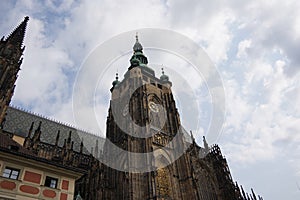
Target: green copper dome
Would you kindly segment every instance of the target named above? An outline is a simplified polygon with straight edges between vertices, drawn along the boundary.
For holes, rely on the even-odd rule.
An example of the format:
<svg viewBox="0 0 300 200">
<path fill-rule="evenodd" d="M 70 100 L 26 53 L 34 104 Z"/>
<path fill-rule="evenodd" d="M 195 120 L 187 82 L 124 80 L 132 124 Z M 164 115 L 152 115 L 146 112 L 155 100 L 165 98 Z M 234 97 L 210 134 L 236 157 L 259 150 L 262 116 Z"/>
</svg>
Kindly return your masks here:
<svg viewBox="0 0 300 200">
<path fill-rule="evenodd" d="M 131 66 L 135 66 L 133 67 L 138 66 L 140 65 L 140 60 L 135 56 L 133 56 L 130 60 Z"/>
<path fill-rule="evenodd" d="M 133 47 L 134 52 L 141 52 L 142 53 L 143 48 L 141 44 L 139 43 L 138 39 L 138 35 L 136 32 L 136 42 Z"/>
<path fill-rule="evenodd" d="M 114 87 L 120 83 L 120 81 L 118 79 L 118 73 L 116 73 L 116 81 L 115 79 L 112 83 L 113 87 Z"/>
<path fill-rule="evenodd" d="M 141 44 L 140 44 L 138 40 L 138 36 L 136 36 L 136 42 L 133 47 L 134 52 L 142 52 L 143 48 Z"/>
<path fill-rule="evenodd" d="M 164 74 L 164 70 L 162 67 L 162 75 L 160 76 L 160 80 L 163 81 L 169 81 L 169 77 L 168 76 Z"/>
<path fill-rule="evenodd" d="M 136 35 L 136 41 L 133 47 L 133 51 L 134 49 L 133 55 L 130 60 L 131 66 L 131 67 L 142 66 L 146 66 L 148 64 L 148 60 L 146 56 L 144 55 L 142 49 L 143 51 L 143 48 L 141 44 L 138 39 L 138 35 Z"/>
</svg>

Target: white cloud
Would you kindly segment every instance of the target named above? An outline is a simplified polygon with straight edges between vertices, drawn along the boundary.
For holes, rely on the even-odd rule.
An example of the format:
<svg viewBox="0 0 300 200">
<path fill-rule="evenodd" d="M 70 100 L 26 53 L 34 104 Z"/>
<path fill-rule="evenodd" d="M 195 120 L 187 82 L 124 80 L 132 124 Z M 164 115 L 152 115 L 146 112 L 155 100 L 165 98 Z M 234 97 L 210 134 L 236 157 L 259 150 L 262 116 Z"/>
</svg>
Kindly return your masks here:
<svg viewBox="0 0 300 200">
<path fill-rule="evenodd" d="M 16 93 L 13 99 L 26 107 L 32 107 L 35 111 L 49 114 L 53 113 L 53 109 L 58 109 L 60 104 L 67 98 L 70 88 L 67 77 L 64 71 L 71 67 L 73 64 L 67 53 L 49 43 L 49 42 L 44 34 L 45 28 L 44 23 L 37 19 L 31 18 L 27 33 L 28 36 L 26 42 L 26 47 L 22 69 L 20 73 L 20 78 L 17 82 L 17 86 Z"/>
<path fill-rule="evenodd" d="M 248 48 L 252 47 L 251 46 L 251 42 L 252 44 L 251 40 L 247 39 L 242 41 L 241 41 L 238 46 L 237 58 L 240 58 L 244 56 L 247 56 L 247 52 Z"/>
<path fill-rule="evenodd" d="M 266 2 L 258 1 L 231 1 L 227 2 L 219 1 L 201 3 L 195 0 L 187 2 L 183 1 L 130 1 L 126 2 L 120 1 L 67 1 L 57 4 L 52 1 L 44 2 L 27 0 L 12 2 L 6 1 L 2 3 L 0 10 L 2 21 L 0 28 L 1 34 L 8 34 L 25 15 L 30 15 L 30 20 L 25 42 L 26 47 L 23 64 L 14 98 L 14 103 L 27 107 L 35 112 L 54 117 L 60 120 L 73 123 L 71 100 L 71 92 L 75 74 L 83 60 L 98 45 L 115 35 L 127 31 L 146 27 L 171 29 L 187 35 L 202 46 L 217 65 L 223 77 L 226 94 L 227 116 L 223 135 L 220 140 L 221 147 L 232 164 L 236 166 L 252 166 L 263 161 L 270 164 L 279 157 L 296 171 L 300 172 L 299 154 L 298 153 L 300 141 L 299 131 L 300 93 L 298 77 L 300 61 L 299 50 L 300 34 L 300 16 L 299 12 L 300 6 L 299 1 L 270 1 Z M 105 96 L 102 104 L 98 105 L 97 109 L 104 110 L 103 114 L 98 116 L 99 121 L 106 120 L 108 101 Z M 113 73 L 103 79 L 107 92 L 114 77 Z M 116 66 L 121 74 L 127 70 L 128 62 L 121 66 Z M 198 79 L 190 70 L 185 73 L 191 79 Z M 176 63 L 170 62 L 174 70 L 181 73 L 180 69 L 176 67 Z M 270 182 L 278 181 L 275 176 L 270 178 Z M 176 78 L 170 76 L 175 88 Z M 255 169 L 251 169 L 251 173 L 255 174 Z M 205 128 L 198 132 L 205 133 Z M 291 189 L 285 193 L 293 193 Z M 262 179 L 258 176 L 257 183 Z M 272 195 L 268 193 L 265 198 Z M 192 80 L 191 84 L 198 81 Z"/>
</svg>

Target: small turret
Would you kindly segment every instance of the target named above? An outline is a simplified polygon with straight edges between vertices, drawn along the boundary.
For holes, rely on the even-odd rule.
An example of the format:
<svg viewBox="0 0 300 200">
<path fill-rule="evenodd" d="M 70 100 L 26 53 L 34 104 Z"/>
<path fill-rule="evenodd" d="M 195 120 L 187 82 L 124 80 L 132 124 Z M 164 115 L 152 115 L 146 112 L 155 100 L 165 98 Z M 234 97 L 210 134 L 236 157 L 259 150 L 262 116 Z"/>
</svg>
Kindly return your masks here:
<svg viewBox="0 0 300 200">
<path fill-rule="evenodd" d="M 33 137 L 33 141 L 35 142 L 40 141 L 41 131 L 41 126 L 42 122 L 40 120 L 38 127 L 35 131 Z"/>
<path fill-rule="evenodd" d="M 29 138 L 31 138 L 31 135 L 33 130 L 34 122 L 32 122 L 27 136 Z"/>
<path fill-rule="evenodd" d="M 113 87 L 114 87 L 120 83 L 121 82 L 117 79 L 119 79 L 118 74 L 117 72 L 116 74 L 116 78 L 112 83 Z"/>
<path fill-rule="evenodd" d="M 254 200 L 257 200 L 257 198 L 252 188 L 251 187 L 252 196 Z"/>
<path fill-rule="evenodd" d="M 83 137 L 80 144 L 80 153 L 84 152 L 83 151 Z"/>
<path fill-rule="evenodd" d="M 116 87 L 120 84 L 120 80 L 119 82 L 118 78 L 119 80 L 118 73 L 116 73 L 116 77 L 114 81 L 112 83 L 112 88 L 110 89 L 111 93 L 114 89 Z"/>
<path fill-rule="evenodd" d="M 98 158 L 98 153 L 99 149 L 98 144 L 98 138 L 96 141 L 95 150 L 95 154 L 94 152 L 95 156 L 94 154 L 95 158 Z"/>
<path fill-rule="evenodd" d="M 192 142 L 195 143 L 195 139 L 193 135 L 192 131 L 190 131 Z"/>
<path fill-rule="evenodd" d="M 31 135 L 33 131 L 34 123 L 35 122 L 32 122 L 27 136 L 25 137 L 24 146 L 25 148 L 29 148 L 31 145 Z"/>
<path fill-rule="evenodd" d="M 58 130 L 55 143 L 55 146 L 59 146 L 58 145 L 60 134 L 60 130 Z"/>
<path fill-rule="evenodd" d="M 206 140 L 205 136 L 203 136 L 203 140 L 204 148 L 207 152 L 209 150 L 209 146 Z"/>
<path fill-rule="evenodd" d="M 166 74 L 165 76 L 164 68 L 161 68 L 162 72 L 162 75 L 160 76 L 160 80 L 164 82 L 170 81 L 169 80 L 169 78 Z"/>
<path fill-rule="evenodd" d="M 66 139 L 64 139 L 63 148 L 65 151 L 66 147 Z"/>
<path fill-rule="evenodd" d="M 241 185 L 241 189 L 242 193 L 244 199 L 247 199 L 246 194 L 244 191 L 243 187 Z"/>
<path fill-rule="evenodd" d="M 70 144 L 71 143 L 71 139 L 72 131 L 69 131 L 68 139 L 67 140 L 67 144 Z"/>
<path fill-rule="evenodd" d="M 91 147 L 91 150 L 90 154 L 93 155 L 94 155 L 94 149 L 95 148 Z"/>
</svg>

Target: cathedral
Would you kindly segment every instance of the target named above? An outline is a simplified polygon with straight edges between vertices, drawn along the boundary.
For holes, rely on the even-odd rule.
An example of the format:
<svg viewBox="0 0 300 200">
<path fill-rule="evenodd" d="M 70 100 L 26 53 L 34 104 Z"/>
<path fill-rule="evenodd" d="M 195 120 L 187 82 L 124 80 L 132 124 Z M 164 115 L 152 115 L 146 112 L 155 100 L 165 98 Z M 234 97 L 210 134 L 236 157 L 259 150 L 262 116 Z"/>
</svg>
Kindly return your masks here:
<svg viewBox="0 0 300 200">
<path fill-rule="evenodd" d="M 10 102 L 14 92 L 15 84 L 22 62 L 22 55 L 24 50 L 23 41 L 29 17 L 25 17 L 24 21 L 8 36 L 1 39 L 0 44 L 0 119 L 1 127 L 0 134 L 1 138 L 0 147 L 0 199 L 34 199 L 119 200 L 211 200 L 260 200 L 264 199 L 252 191 L 248 193 L 238 183 L 233 181 L 227 162 L 222 154 L 219 146 L 215 144 L 210 146 L 203 136 L 203 148 L 197 144 L 192 133 L 188 133 L 182 126 L 172 91 L 172 80 L 163 71 L 161 76 L 157 77 L 154 70 L 148 66 L 148 60 L 143 51 L 143 47 L 137 36 L 133 48 L 133 53 L 130 59 L 130 65 L 121 81 L 117 75 L 110 88 L 111 96 L 106 125 L 106 139 L 42 116 L 10 105 Z"/>
</svg>

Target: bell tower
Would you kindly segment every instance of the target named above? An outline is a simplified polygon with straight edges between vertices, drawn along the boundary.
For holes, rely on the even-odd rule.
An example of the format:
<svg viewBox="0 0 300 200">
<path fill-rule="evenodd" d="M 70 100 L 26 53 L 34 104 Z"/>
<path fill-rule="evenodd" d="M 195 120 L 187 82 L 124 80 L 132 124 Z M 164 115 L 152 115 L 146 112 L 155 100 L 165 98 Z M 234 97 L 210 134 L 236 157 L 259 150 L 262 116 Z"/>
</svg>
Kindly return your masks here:
<svg viewBox="0 0 300 200">
<path fill-rule="evenodd" d="M 124 76 L 124 79 L 120 81 L 117 73 L 116 80 L 112 82 L 110 107 L 107 119 L 107 129 L 106 136 L 107 140 L 104 146 L 104 155 L 111 159 L 117 160 L 118 170 L 105 166 L 104 173 L 105 186 L 104 199 L 189 199 L 195 199 L 193 190 L 192 181 L 189 177 L 190 172 L 188 158 L 183 154 L 182 149 L 185 145 L 179 114 L 177 110 L 174 98 L 171 90 L 172 84 L 163 69 L 160 78 L 156 77 L 154 70 L 148 66 L 148 60 L 143 52 L 143 48 L 136 35 L 136 41 L 133 47 L 133 54 L 130 60 L 130 66 Z M 109 144 L 117 146 L 117 150 L 109 147 Z M 179 159 L 178 152 L 182 152 Z"/>
<path fill-rule="evenodd" d="M 0 120 L 1 128 L 5 120 L 5 116 L 6 110 L 11 100 L 14 90 L 18 72 L 22 63 L 23 58 L 21 57 L 25 48 L 23 46 L 23 42 L 25 34 L 27 24 L 29 17 L 27 16 L 21 24 L 6 38 L 2 37 L 0 44 Z"/>
</svg>

